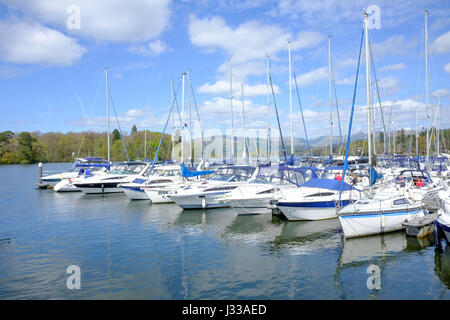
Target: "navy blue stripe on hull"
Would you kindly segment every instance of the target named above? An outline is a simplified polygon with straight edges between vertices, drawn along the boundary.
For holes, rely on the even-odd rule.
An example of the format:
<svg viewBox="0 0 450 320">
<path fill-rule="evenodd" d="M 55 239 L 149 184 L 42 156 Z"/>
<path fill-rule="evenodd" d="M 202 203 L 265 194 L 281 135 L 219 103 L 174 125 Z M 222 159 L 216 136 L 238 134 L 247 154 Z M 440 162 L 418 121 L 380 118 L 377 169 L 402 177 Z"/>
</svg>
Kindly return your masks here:
<svg viewBox="0 0 450 320">
<path fill-rule="evenodd" d="M 313 208 L 327 208 L 336 207 L 335 202 L 333 201 L 325 201 L 321 202 L 281 202 L 283 203 L 278 202 L 277 206 L 286 207 L 292 207 Z M 351 201 L 349 200 L 342 200 L 341 202 L 341 206 L 345 206 L 351 203 Z"/>
</svg>

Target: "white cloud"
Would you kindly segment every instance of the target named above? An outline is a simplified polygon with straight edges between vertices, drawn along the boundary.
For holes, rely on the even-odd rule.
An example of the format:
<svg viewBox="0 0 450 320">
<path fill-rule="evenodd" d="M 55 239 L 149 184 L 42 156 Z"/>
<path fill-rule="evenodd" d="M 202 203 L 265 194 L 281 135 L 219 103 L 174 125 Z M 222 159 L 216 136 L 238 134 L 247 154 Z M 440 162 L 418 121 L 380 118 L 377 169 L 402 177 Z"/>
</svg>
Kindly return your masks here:
<svg viewBox="0 0 450 320">
<path fill-rule="evenodd" d="M 76 60 L 80 59 L 86 50 L 73 39 L 58 31 L 46 27 L 39 24 L 30 22 L 11 21 L 9 22 L 0 22 L 0 28 L 2 31 L 0 35 L 0 55 L 3 60 L 7 62 L 28 64 L 39 63 L 50 65 L 65 66 L 72 65 Z"/>
<path fill-rule="evenodd" d="M 439 89 L 433 92 L 432 95 L 434 97 L 445 97 L 450 95 L 450 89 L 446 88 L 442 88 L 444 89 Z"/>
<path fill-rule="evenodd" d="M 387 78 L 383 78 L 378 81 L 378 85 L 382 90 L 383 88 L 383 93 L 387 95 L 391 95 L 397 93 L 400 89 L 400 83 L 398 79 L 397 78 L 389 77 L 385 77 Z"/>
<path fill-rule="evenodd" d="M 335 82 L 337 83 L 335 84 L 342 85 L 354 84 L 355 80 L 355 78 L 353 77 L 347 77 L 345 78 L 339 79 Z"/>
<path fill-rule="evenodd" d="M 230 90 L 230 82 L 220 80 L 212 84 L 208 83 L 204 84 L 198 88 L 198 93 L 219 94 L 229 94 Z M 244 97 L 249 97 L 265 95 L 267 94 L 267 84 L 258 84 L 252 85 L 244 84 Z M 241 83 L 239 82 L 237 83 L 233 82 L 233 97 L 242 97 Z M 279 86 L 273 85 L 275 95 L 276 94 L 280 93 Z"/>
<path fill-rule="evenodd" d="M 326 67 L 322 67 L 311 71 L 310 72 L 299 75 L 298 80 L 297 82 L 299 86 L 306 86 L 328 79 L 328 68 Z"/>
<path fill-rule="evenodd" d="M 111 0 L 104 2 L 100 1 L 82 0 L 75 1 L 71 0 L 42 0 L 38 1 L 18 0 L 0 0 L 4 4 L 13 9 L 18 9 L 27 17 L 40 22 L 53 25 L 66 32 L 102 42 L 134 42 L 147 41 L 159 37 L 169 24 L 170 16 L 170 0 L 137 0 L 133 1 Z M 67 12 L 67 8 L 74 4 L 80 8 L 80 29 L 71 29 L 67 28 L 67 21 L 70 15 Z"/>
<path fill-rule="evenodd" d="M 352 58 L 351 58 L 343 60 L 339 61 L 338 60 L 337 66 L 341 68 L 343 68 L 347 67 L 352 66 L 356 67 L 357 63 L 357 60 Z"/>
<path fill-rule="evenodd" d="M 372 49 L 373 53 L 377 58 L 381 59 L 387 56 L 401 55 L 408 52 L 408 49 L 415 45 L 415 43 L 405 41 L 406 37 L 403 35 L 394 35 L 385 40 L 384 41 L 372 44 Z"/>
<path fill-rule="evenodd" d="M 433 49 L 435 53 L 439 54 L 443 53 L 447 53 L 450 52 L 450 31 L 447 32 L 439 36 L 432 44 L 432 49 Z"/>
<path fill-rule="evenodd" d="M 277 25 L 271 25 L 262 23 L 258 21 L 247 21 L 234 28 L 226 24 L 225 20 L 217 16 L 210 18 L 200 19 L 191 14 L 189 21 L 189 26 L 188 30 L 191 42 L 195 45 L 209 50 L 214 49 L 219 49 L 223 50 L 226 56 L 232 59 L 233 63 L 241 63 L 256 59 L 263 59 L 267 54 L 274 55 L 283 50 L 287 51 L 287 41 L 293 39 L 294 44 L 293 49 L 302 49 L 314 47 L 320 43 L 324 38 L 319 32 L 303 31 L 294 35 Z"/>
<path fill-rule="evenodd" d="M 230 100 L 225 98 L 215 97 L 210 100 L 204 101 L 199 107 L 199 111 L 203 123 L 208 123 L 208 120 L 215 120 L 214 123 L 215 127 L 222 125 L 231 125 L 231 117 Z M 245 99 L 244 104 L 244 109 L 246 121 L 246 127 L 257 127 L 259 123 L 264 125 L 267 115 L 267 106 L 263 105 L 255 105 L 250 99 Z M 241 118 L 242 112 L 242 100 L 238 99 L 233 99 L 233 115 L 235 127 L 240 127 L 242 122 Z M 220 118 L 220 122 L 216 121 Z"/>
<path fill-rule="evenodd" d="M 406 65 L 403 63 L 396 63 L 398 64 L 387 65 L 380 68 L 380 71 L 392 71 L 404 69 L 406 68 Z"/>
<path fill-rule="evenodd" d="M 164 42 L 160 40 L 156 40 L 156 41 L 149 42 L 148 44 L 144 44 L 135 46 L 132 46 L 129 50 L 130 52 L 145 56 L 154 57 L 158 56 L 162 53 L 170 50 Z"/>
<path fill-rule="evenodd" d="M 450 63 L 449 63 L 444 66 L 444 71 L 450 74 Z"/>
</svg>

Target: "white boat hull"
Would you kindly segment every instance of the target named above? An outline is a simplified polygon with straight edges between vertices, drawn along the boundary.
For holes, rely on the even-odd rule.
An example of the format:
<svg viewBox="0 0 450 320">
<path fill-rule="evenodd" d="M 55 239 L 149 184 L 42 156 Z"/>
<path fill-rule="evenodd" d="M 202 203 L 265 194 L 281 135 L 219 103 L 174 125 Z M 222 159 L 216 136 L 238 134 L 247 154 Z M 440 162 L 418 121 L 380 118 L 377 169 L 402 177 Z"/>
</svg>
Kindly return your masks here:
<svg viewBox="0 0 450 320">
<path fill-rule="evenodd" d="M 229 191 L 225 192 L 217 192 L 209 194 L 194 195 L 188 194 L 190 195 L 182 195 L 178 194 L 174 195 L 169 195 L 169 198 L 173 200 L 177 205 L 184 209 L 199 209 L 220 208 L 230 207 L 227 203 L 220 202 L 218 199 Z"/>
<path fill-rule="evenodd" d="M 292 207 L 288 206 L 278 205 L 278 207 L 283 214 L 288 220 L 293 221 L 307 220 L 309 221 L 331 219 L 336 218 L 337 216 L 335 207 L 316 208 L 306 207 Z"/>
<path fill-rule="evenodd" d="M 80 192 L 81 190 L 73 185 L 73 184 L 70 179 L 63 179 L 53 187 L 53 190 L 57 192 Z"/>
<path fill-rule="evenodd" d="M 339 219 L 345 238 L 349 238 L 372 235 L 386 233 L 405 229 L 401 224 L 407 220 L 413 219 L 418 216 L 424 215 L 423 209 L 414 209 L 412 210 L 404 211 L 400 212 L 368 214 L 361 213 L 361 214 L 339 216 Z"/>
<path fill-rule="evenodd" d="M 146 189 L 144 190 L 147 196 L 151 201 L 151 202 L 155 204 L 171 203 L 175 202 L 173 200 L 168 197 L 169 193 L 165 193 L 164 191 L 158 190 Z"/>
<path fill-rule="evenodd" d="M 130 200 L 150 200 L 150 199 L 146 193 L 141 188 L 137 187 L 126 187 L 122 186 L 122 188 L 124 192 Z"/>
<path fill-rule="evenodd" d="M 269 203 L 272 197 L 268 198 L 261 198 L 239 199 L 224 200 L 225 204 L 226 203 L 236 211 L 238 215 L 246 215 L 265 214 L 269 214 L 273 211 L 269 207 Z"/>
</svg>

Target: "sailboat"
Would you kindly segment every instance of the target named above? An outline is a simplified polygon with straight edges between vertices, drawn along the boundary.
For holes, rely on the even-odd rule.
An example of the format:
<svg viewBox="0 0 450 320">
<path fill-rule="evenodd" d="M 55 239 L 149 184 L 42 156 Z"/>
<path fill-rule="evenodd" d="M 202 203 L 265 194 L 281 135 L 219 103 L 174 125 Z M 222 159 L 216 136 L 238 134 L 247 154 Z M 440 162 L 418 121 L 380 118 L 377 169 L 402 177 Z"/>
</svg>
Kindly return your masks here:
<svg viewBox="0 0 450 320">
<path fill-rule="evenodd" d="M 395 231 L 404 229 L 402 223 L 421 216 L 425 214 L 422 203 L 410 201 L 406 196 L 402 195 L 394 189 L 390 192 L 381 192 L 373 194 L 372 190 L 369 191 L 369 197 L 343 207 L 338 212 L 338 216 L 345 238 L 358 237 Z M 364 13 L 364 27 L 366 66 L 366 86 L 368 113 L 368 140 L 369 164 L 372 165 L 371 128 L 370 67 L 369 60 L 370 48 L 368 34 L 368 14 Z M 348 146 L 347 144 L 346 157 L 346 162 L 348 157 Z M 350 120 L 349 131 L 349 137 L 351 132 L 351 122 Z M 360 53 L 362 48 L 362 42 L 361 44 Z M 353 118 L 353 109 L 351 116 Z"/>
</svg>

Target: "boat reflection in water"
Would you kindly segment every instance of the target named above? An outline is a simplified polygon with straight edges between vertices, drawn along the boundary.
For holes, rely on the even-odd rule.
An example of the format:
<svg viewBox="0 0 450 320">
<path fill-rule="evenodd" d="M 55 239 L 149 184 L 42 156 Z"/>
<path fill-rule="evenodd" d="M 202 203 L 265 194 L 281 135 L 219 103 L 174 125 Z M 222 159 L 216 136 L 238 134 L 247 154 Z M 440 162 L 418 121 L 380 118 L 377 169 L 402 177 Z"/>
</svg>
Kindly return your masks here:
<svg viewBox="0 0 450 320">
<path fill-rule="evenodd" d="M 327 249 L 339 246 L 341 243 L 341 238 L 340 225 L 338 219 L 327 219 L 329 220 L 311 221 L 286 221 L 283 223 L 282 232 L 276 237 L 272 243 L 273 248 L 282 249 L 287 249 L 290 254 L 308 254 L 323 249 Z"/>
<path fill-rule="evenodd" d="M 224 239 L 233 243 L 244 244 L 257 244 L 270 242 L 280 234 L 282 230 L 282 223 L 273 220 L 271 215 L 236 215 L 232 221 L 223 231 L 220 235 L 220 238 Z"/>
<path fill-rule="evenodd" d="M 407 247 L 407 238 L 404 232 L 395 232 L 384 234 L 351 239 L 346 239 L 343 242 L 343 247 L 340 259 L 340 265 L 354 264 L 360 262 L 365 262 L 371 260 L 383 259 L 390 256 L 398 256 L 398 253 L 406 249 Z"/>
<path fill-rule="evenodd" d="M 179 213 L 172 226 L 177 228 L 181 228 L 191 234 L 197 234 L 209 232 L 210 233 L 221 233 L 225 227 L 231 223 L 236 215 L 232 209 L 228 208 L 209 210 L 197 209 L 185 211 L 181 210 Z"/>
<path fill-rule="evenodd" d="M 442 250 L 444 251 L 436 250 L 434 259 L 435 265 L 434 269 L 435 273 L 442 283 L 445 285 L 447 289 L 450 289 L 450 246 L 446 246 L 444 250 Z"/>
</svg>

